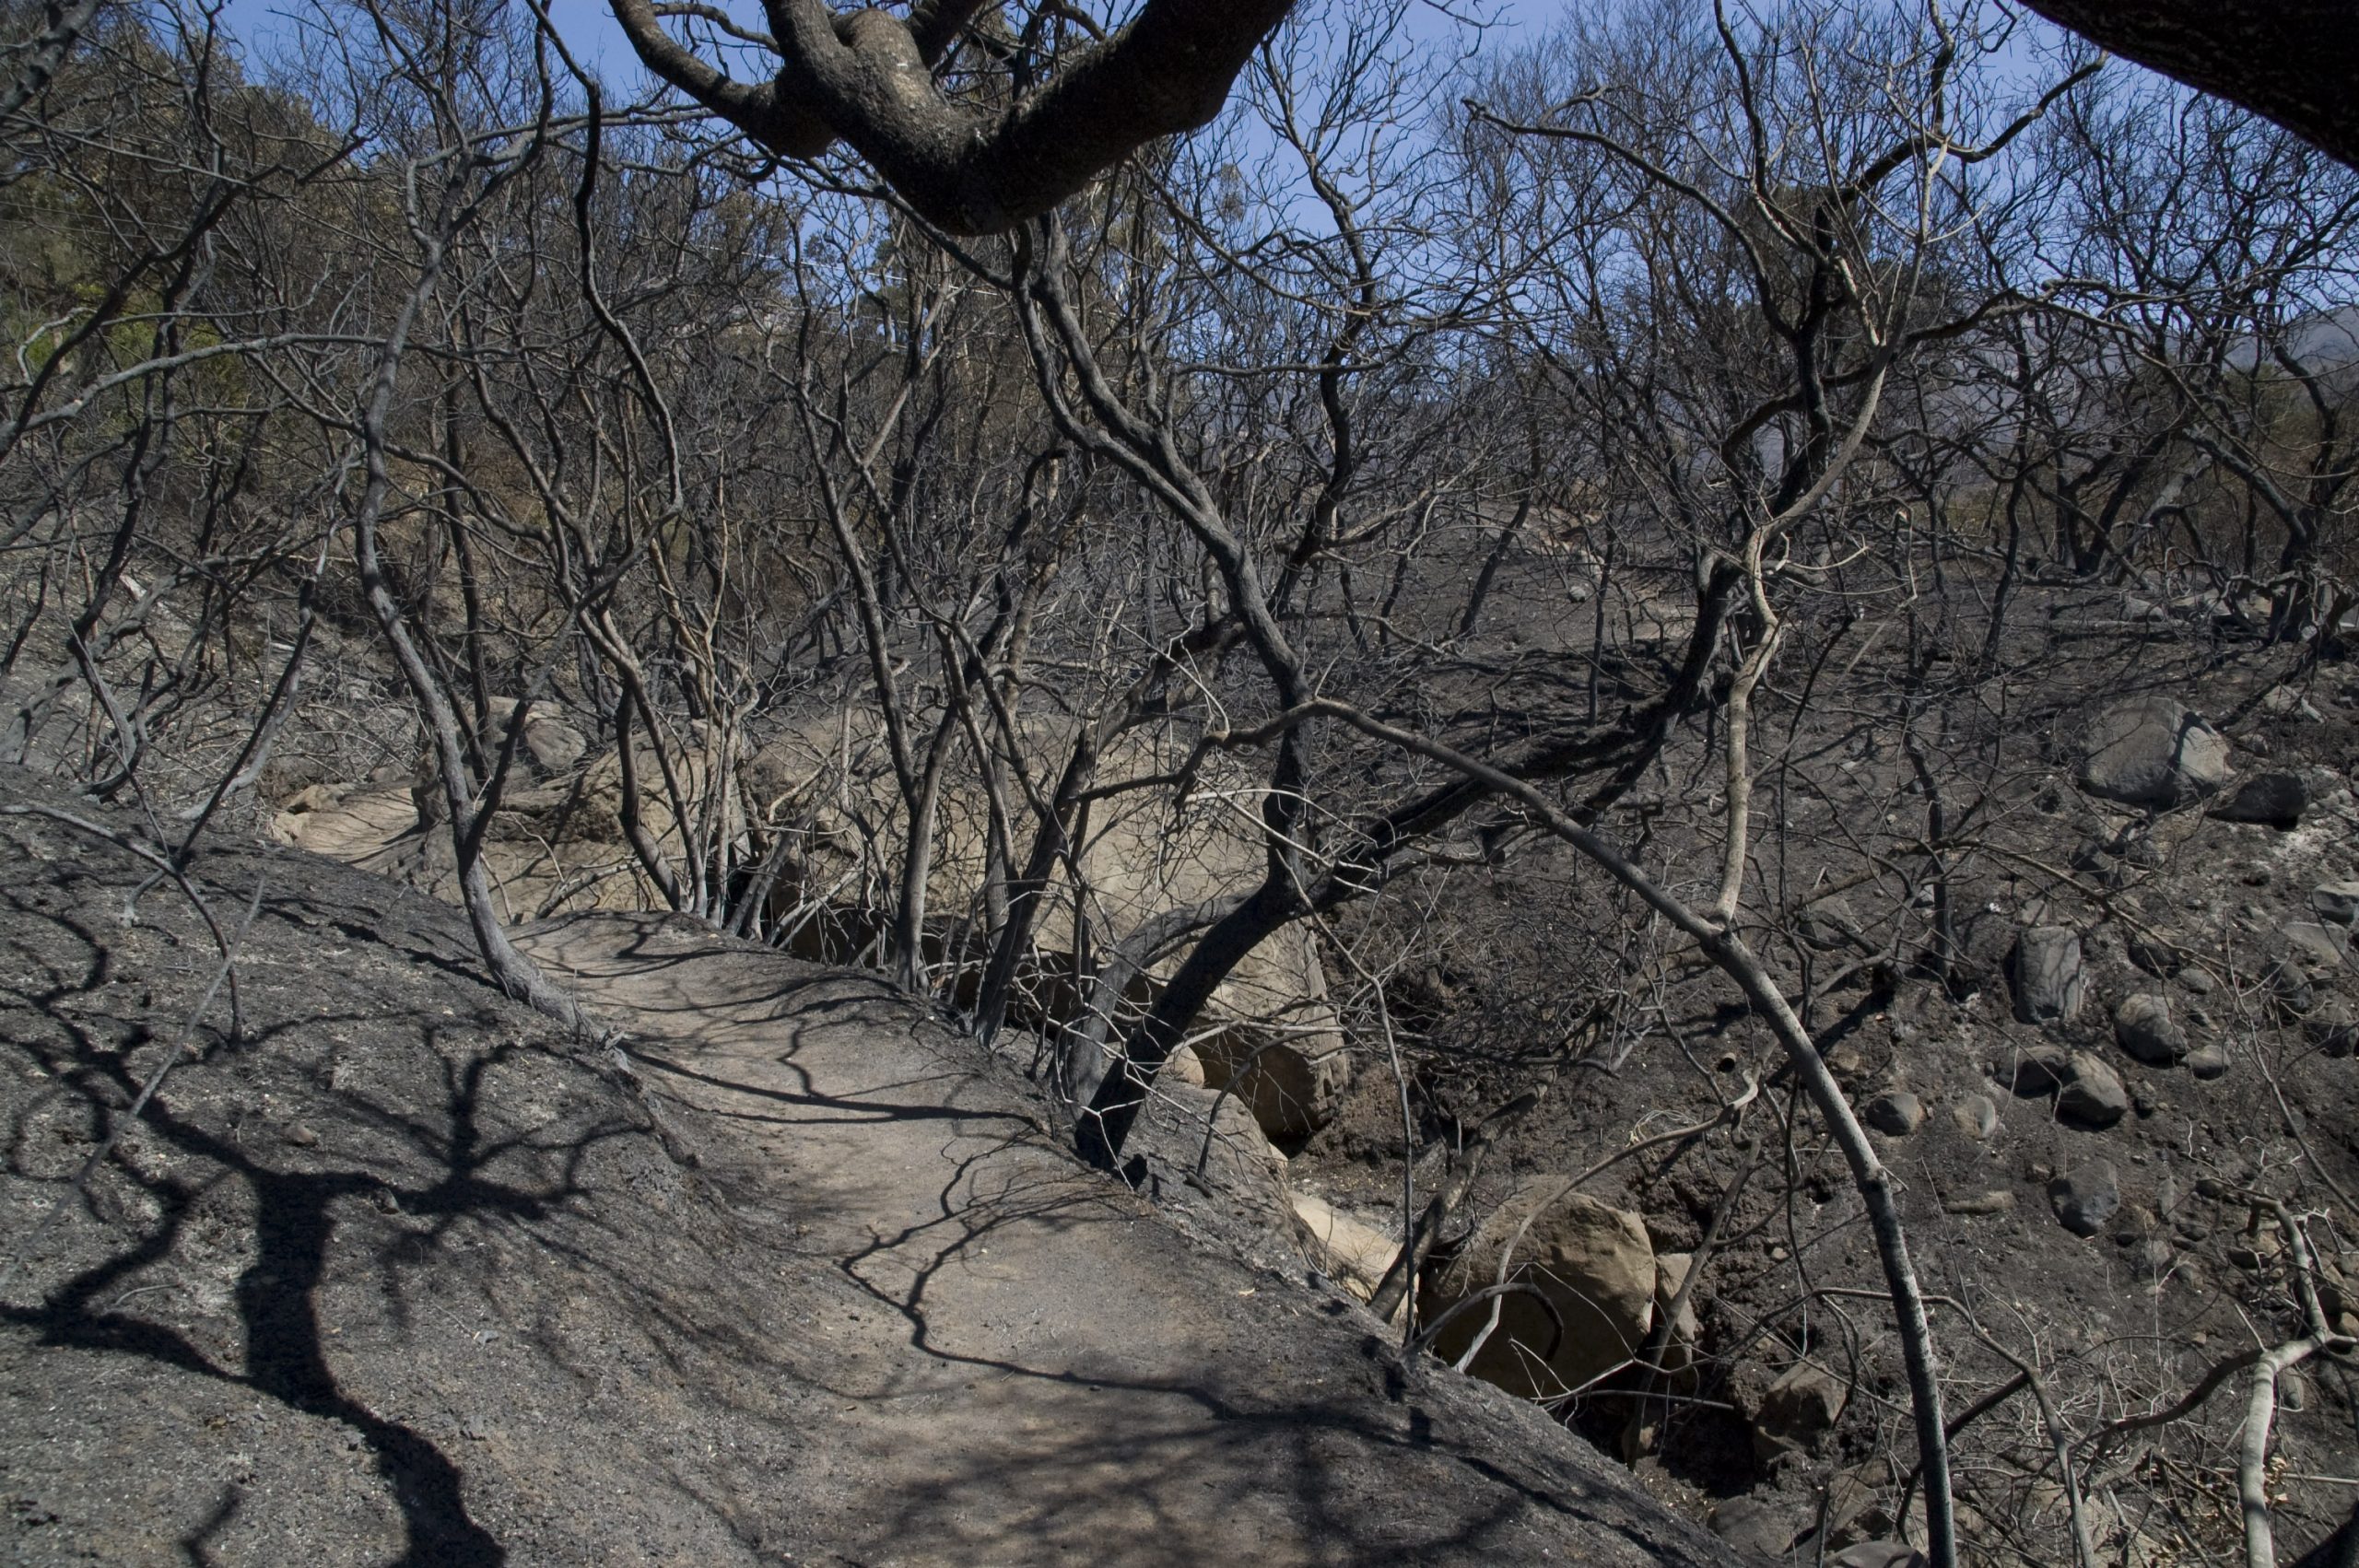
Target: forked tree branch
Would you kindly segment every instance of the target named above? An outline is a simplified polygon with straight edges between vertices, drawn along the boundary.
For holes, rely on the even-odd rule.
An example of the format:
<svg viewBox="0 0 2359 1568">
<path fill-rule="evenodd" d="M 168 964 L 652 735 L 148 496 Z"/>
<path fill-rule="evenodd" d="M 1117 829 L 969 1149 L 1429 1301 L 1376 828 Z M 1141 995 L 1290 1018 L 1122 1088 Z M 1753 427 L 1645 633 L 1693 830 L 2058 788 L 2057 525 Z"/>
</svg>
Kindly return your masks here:
<svg viewBox="0 0 2359 1568">
<path fill-rule="evenodd" d="M 933 73 L 992 0 L 925 0 L 906 22 L 877 9 L 836 14 L 821 0 L 764 0 L 778 63 L 772 80 L 754 85 L 731 78 L 663 28 L 662 18 L 681 8 L 647 0 L 611 0 L 612 10 L 648 69 L 770 152 L 792 159 L 816 158 L 839 140 L 855 149 L 924 219 L 955 235 L 999 232 L 1044 213 L 1145 143 L 1198 129 L 1216 116 L 1245 62 L 1290 10 L 1293 0 L 1148 0 L 1128 25 L 1061 62 L 1040 85 L 1014 97 L 945 92 Z"/>
</svg>

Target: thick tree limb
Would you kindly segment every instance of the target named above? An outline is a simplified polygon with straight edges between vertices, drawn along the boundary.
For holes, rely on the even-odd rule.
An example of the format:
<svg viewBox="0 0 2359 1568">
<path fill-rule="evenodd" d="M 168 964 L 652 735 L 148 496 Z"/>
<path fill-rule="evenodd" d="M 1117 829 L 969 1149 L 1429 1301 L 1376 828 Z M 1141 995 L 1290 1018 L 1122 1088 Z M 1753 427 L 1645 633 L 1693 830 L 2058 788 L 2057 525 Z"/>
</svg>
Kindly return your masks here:
<svg viewBox="0 0 2359 1568">
<path fill-rule="evenodd" d="M 2359 8 L 2343 0 L 2032 0 L 2031 8 L 2122 56 L 2246 107 L 2298 135 L 2345 163 L 2359 167 Z"/>
<path fill-rule="evenodd" d="M 1153 140 L 1198 129 L 1216 116 L 1245 61 L 1290 10 L 1293 0 L 1148 0 L 1131 24 L 1061 64 L 1043 84 L 1008 101 L 945 94 L 933 74 L 985 0 L 929 0 L 905 23 L 878 9 L 836 15 L 820 0 L 765 0 L 779 64 L 772 82 L 757 85 L 734 81 L 663 29 L 661 17 L 678 10 L 645 0 L 611 0 L 613 11 L 643 63 L 660 77 L 775 154 L 796 158 L 816 158 L 839 139 L 852 147 L 925 219 L 956 235 L 996 233 L 1045 212 L 1138 147 Z"/>
</svg>

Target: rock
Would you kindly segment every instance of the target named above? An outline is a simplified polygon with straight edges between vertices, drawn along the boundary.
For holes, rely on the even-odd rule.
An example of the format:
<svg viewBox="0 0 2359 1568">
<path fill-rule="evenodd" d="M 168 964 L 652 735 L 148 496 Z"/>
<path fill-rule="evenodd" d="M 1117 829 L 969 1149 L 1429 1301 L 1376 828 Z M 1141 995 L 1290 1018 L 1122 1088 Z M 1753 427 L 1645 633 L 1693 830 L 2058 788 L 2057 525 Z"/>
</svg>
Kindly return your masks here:
<svg viewBox="0 0 2359 1568">
<path fill-rule="evenodd" d="M 1825 1568 L 1929 1568 L 1928 1560 L 1922 1552 L 1904 1542 L 1889 1540 L 1875 1540 L 1854 1544 L 1825 1559 Z"/>
<path fill-rule="evenodd" d="M 1863 1118 L 1869 1127 L 1888 1136 L 1900 1137 L 1913 1132 L 1922 1124 L 1927 1113 L 1919 1096 L 1906 1089 L 1892 1089 L 1877 1095 L 1866 1106 Z"/>
<path fill-rule="evenodd" d="M 341 802 L 345 791 L 335 787 L 323 783 L 316 783 L 302 789 L 288 801 L 284 810 L 289 815 L 330 809 Z"/>
<path fill-rule="evenodd" d="M 2339 926 L 2304 921 L 2287 923 L 2281 928 L 2281 935 L 2290 958 L 2306 968 L 2334 970 L 2348 960 L 2350 939 L 2345 930 Z"/>
<path fill-rule="evenodd" d="M 2079 935 L 2066 927 L 2042 925 L 2025 929 L 2017 937 L 2011 964 L 2017 1018 L 2032 1024 L 2068 1022 L 2077 1015 L 2085 995 L 2086 977 Z"/>
<path fill-rule="evenodd" d="M 2232 1266 L 2247 1271 L 2258 1271 L 2275 1259 L 2283 1248 L 2273 1235 L 2262 1233 L 2249 1241 L 2233 1242 L 2224 1248 L 2224 1255 Z"/>
<path fill-rule="evenodd" d="M 2125 953 L 2130 962 L 2150 975 L 2158 978 L 2167 977 L 2186 962 L 2185 949 L 2175 940 L 2166 934 L 2146 930 L 2134 930 L 2126 936 L 2124 942 Z"/>
<path fill-rule="evenodd" d="M 2130 1108 L 2130 1098 L 2120 1078 L 2106 1062 L 2089 1052 L 2072 1052 L 2069 1063 L 2070 1081 L 2065 1083 L 2058 1101 L 2058 1114 L 2065 1120 L 2092 1129 L 2107 1129 L 2121 1119 Z"/>
<path fill-rule="evenodd" d="M 1160 1082 L 1184 1084 L 1191 1087 L 1202 1088 L 1207 1086 L 1204 1067 L 1192 1047 L 1183 1042 L 1175 1047 L 1158 1076 Z"/>
<path fill-rule="evenodd" d="M 2087 747 L 2075 777 L 2081 787 L 2092 794 L 2134 805 L 2155 808 L 2176 807 L 2215 792 L 2228 776 L 2228 743 L 2204 718 L 2171 697 L 2151 696 L 2120 703 L 2098 715 L 2088 730 Z"/>
<path fill-rule="evenodd" d="M 2109 1161 L 2095 1161 L 2050 1182 L 2048 1192 L 2051 1208 L 2060 1222 L 2077 1236 L 2095 1235 L 2121 1205 L 2118 1172 Z"/>
<path fill-rule="evenodd" d="M 2096 834 L 2083 840 L 2068 860 L 2068 868 L 2079 873 L 2104 876 L 2111 870 L 2108 862 L 2120 858 L 2120 850 L 2115 839 L 2107 835 Z M 2109 876 L 2107 885 L 2117 884 Z"/>
<path fill-rule="evenodd" d="M 546 702 L 535 702 L 527 709 L 522 735 L 519 739 L 519 756 L 536 776 L 546 778 L 572 773 L 579 768 L 589 750 L 588 743 L 581 731 L 558 717 L 557 708 Z M 507 696 L 490 697 L 486 718 L 486 743 L 495 753 L 503 745 L 518 707 L 518 699 Z"/>
<path fill-rule="evenodd" d="M 1996 1106 L 1986 1094 L 1975 1094 L 1965 1096 L 1953 1106 L 1951 1114 L 1955 1124 L 1966 1136 L 1978 1141 L 1989 1138 L 1998 1126 L 1999 1117 Z"/>
<path fill-rule="evenodd" d="M 540 774 L 554 776 L 569 773 L 579 766 L 588 752 L 588 742 L 578 730 L 561 720 L 545 717 L 537 710 L 528 713 L 520 746 Z"/>
<path fill-rule="evenodd" d="M 1306 1193 L 1290 1194 L 1293 1211 L 1309 1236 L 1311 1259 L 1362 1301 L 1369 1298 L 1400 1251 L 1398 1235 L 1388 1235 L 1368 1225 L 1340 1213 L 1320 1199 Z"/>
<path fill-rule="evenodd" d="M 2173 1019 L 2165 998 L 2150 993 L 2137 993 L 2125 998 L 2115 1009 L 2113 1022 L 2116 1039 L 2125 1052 L 2141 1062 L 2157 1066 L 2174 1065 L 2187 1055 L 2190 1047 L 2184 1030 Z"/>
<path fill-rule="evenodd" d="M 1656 1259 L 1640 1217 L 1579 1193 L 1561 1176 L 1527 1180 L 1486 1217 L 1449 1264 L 1435 1274 L 1426 1293 L 1425 1308 L 1436 1317 L 1501 1278 L 1536 1286 L 1561 1316 L 1565 1329 L 1559 1340 L 1547 1312 L 1526 1293 L 1498 1296 L 1498 1325 L 1469 1367 L 1475 1375 L 1527 1398 L 1578 1388 L 1622 1365 L 1638 1352 L 1651 1325 L 1657 1281 Z M 1434 1352 L 1449 1362 L 1461 1357 L 1490 1316 L 1489 1304 L 1477 1304 L 1458 1316 L 1435 1338 Z"/>
<path fill-rule="evenodd" d="M 2359 921 L 2359 881 L 2339 881 L 2321 884 L 2312 889 L 2309 899 L 2310 907 L 2321 922 L 2347 928 Z"/>
<path fill-rule="evenodd" d="M 1681 1303 L 1663 1352 L 1664 1370 L 1692 1387 L 1692 1369 L 1702 1329 L 1696 1305 L 1701 1292 L 1691 1292 L 1686 1301 Z M 1669 1313 L 1693 1266 L 1692 1255 L 1684 1253 L 1660 1253 L 1656 1255 L 1657 1275 L 1654 1312 L 1659 1325 Z"/>
<path fill-rule="evenodd" d="M 1203 1148 L 1208 1118 L 1212 1134 L 1206 1172 L 1216 1186 L 1243 1197 L 1258 1215 L 1275 1216 L 1280 1225 L 1292 1208 L 1286 1188 L 1288 1161 L 1273 1147 L 1250 1113 L 1233 1095 L 1223 1095 L 1213 1090 L 1157 1082 L 1157 1097 L 1176 1114 L 1184 1133 L 1180 1145 L 1191 1168 Z"/>
<path fill-rule="evenodd" d="M 1889 1510 L 1880 1505 L 1880 1493 L 1892 1483 L 1891 1467 L 1880 1458 L 1850 1469 L 1837 1472 L 1826 1484 L 1822 1518 L 1826 1544 L 1837 1548 L 1890 1534 L 1893 1523 Z"/>
<path fill-rule="evenodd" d="M 1314 1037 L 1302 1043 L 1270 1036 L 1256 1027 L 1222 1029 L 1199 1039 L 1195 1045 L 1208 1084 L 1229 1087 L 1250 1108 L 1265 1132 L 1273 1139 L 1305 1139 L 1332 1120 L 1350 1083 L 1349 1060 L 1339 1038 Z"/>
<path fill-rule="evenodd" d="M 2349 1005 L 2341 1002 L 2330 1002 L 2304 1021 L 2304 1031 L 2311 1046 L 2328 1058 L 2345 1059 L 2359 1053 L 2359 1021 Z"/>
<path fill-rule="evenodd" d="M 2153 1281 L 2165 1278 L 2175 1259 L 2175 1253 L 2167 1241 L 2159 1236 L 2151 1236 L 2134 1244 L 2129 1252 L 2132 1275 L 2142 1280 Z"/>
<path fill-rule="evenodd" d="M 521 769 L 502 795 L 501 805 L 487 832 L 491 841 L 521 841 L 530 844 L 621 844 L 619 778 L 613 790 L 576 787 L 578 780 L 559 781 L 527 787 L 521 782 L 524 775 Z"/>
<path fill-rule="evenodd" d="M 1845 1040 L 1825 1051 L 1824 1059 L 1829 1070 L 1836 1077 L 1848 1084 L 1865 1071 L 1868 1064 L 1866 1056 L 1854 1041 Z"/>
<path fill-rule="evenodd" d="M 2212 808 L 2208 814 L 2224 821 L 2263 825 L 2288 831 L 2296 827 L 2308 802 L 2306 786 L 2298 775 L 2279 771 L 2257 774 L 2244 781 L 2224 800 Z"/>
<path fill-rule="evenodd" d="M 2315 989 L 2300 963 L 2290 958 L 2272 964 L 2262 977 L 2276 1012 L 2282 1019 L 2291 1022 L 2309 1013 L 2318 1005 Z"/>
<path fill-rule="evenodd" d="M 2071 1053 L 2062 1046 L 2042 1043 L 2004 1052 L 1991 1060 L 1989 1071 L 1994 1081 L 2023 1097 L 2034 1097 L 2054 1092 L 2070 1080 Z"/>
<path fill-rule="evenodd" d="M 2216 988 L 2217 980 L 2208 970 L 2189 964 L 2175 971 L 2171 977 L 2176 982 L 2199 997 L 2211 994 Z"/>
<path fill-rule="evenodd" d="M 1766 1504 L 1750 1497 L 1736 1497 L 1715 1502 L 1707 1512 L 1707 1524 L 1715 1535 L 1738 1549 L 1771 1558 L 1783 1557 L 1801 1531 L 1794 1521 Z"/>
<path fill-rule="evenodd" d="M 1789 1450 L 1808 1447 L 1834 1426 L 1848 1404 L 1848 1388 L 1842 1379 L 1823 1366 L 1806 1360 L 1798 1362 L 1777 1379 L 1765 1394 L 1754 1422 L 1753 1442 L 1757 1456 L 1766 1462 Z"/>
</svg>

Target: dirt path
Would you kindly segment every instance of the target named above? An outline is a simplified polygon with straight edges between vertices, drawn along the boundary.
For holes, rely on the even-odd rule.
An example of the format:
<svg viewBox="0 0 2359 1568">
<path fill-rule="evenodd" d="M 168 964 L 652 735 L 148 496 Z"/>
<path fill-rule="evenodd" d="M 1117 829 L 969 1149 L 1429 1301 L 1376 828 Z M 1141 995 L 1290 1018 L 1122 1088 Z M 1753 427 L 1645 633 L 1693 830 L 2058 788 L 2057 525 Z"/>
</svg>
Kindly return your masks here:
<svg viewBox="0 0 2359 1568">
<path fill-rule="evenodd" d="M 962 1041 L 924 1023 L 879 984 L 713 939 L 655 917 L 585 916 L 539 929 L 525 945 L 630 1034 L 640 1073 L 734 1205 L 792 1226 L 800 1250 L 858 1285 L 839 1320 L 778 1326 L 832 1358 L 836 1420 L 816 1448 L 835 1479 L 813 1530 L 847 1562 L 872 1563 L 1725 1562 L 1725 1550 L 1639 1501 L 1555 1428 L 1491 1391 L 1441 1374 L 1407 1381 L 1385 1361 L 1371 1319 L 1340 1295 L 1206 1255 L 1133 1196 L 1082 1169 L 1050 1142 L 1027 1103 Z"/>
</svg>

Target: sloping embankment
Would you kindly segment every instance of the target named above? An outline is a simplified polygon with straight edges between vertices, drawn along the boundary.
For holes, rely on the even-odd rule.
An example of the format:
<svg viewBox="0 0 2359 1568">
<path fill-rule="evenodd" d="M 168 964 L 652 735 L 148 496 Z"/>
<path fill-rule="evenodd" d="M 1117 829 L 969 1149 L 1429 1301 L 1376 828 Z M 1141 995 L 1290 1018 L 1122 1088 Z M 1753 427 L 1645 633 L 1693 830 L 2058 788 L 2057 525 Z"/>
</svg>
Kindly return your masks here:
<svg viewBox="0 0 2359 1568">
<path fill-rule="evenodd" d="M 144 866 L 30 805 L 96 814 L 23 775 L 0 775 L 0 1100 L 10 1152 L 0 1199 L 14 1272 L 0 1297 L 0 1478 L 18 1562 L 380 1563 L 1088 1562 L 1725 1562 L 1727 1549 L 1655 1508 L 1533 1411 L 1455 1376 L 1394 1369 L 1372 1319 L 1337 1293 L 1200 1247 L 1140 1199 L 1082 1170 L 1045 1136 L 1019 1083 L 863 976 L 816 968 L 651 918 L 591 917 L 536 934 L 534 947 L 628 1034 L 628 1064 L 512 1008 L 477 982 L 456 915 L 379 880 L 296 851 L 224 850 L 202 858 L 199 884 L 226 927 L 263 891 L 238 966 L 243 1039 L 229 1041 L 226 995 L 188 1036 L 194 1049 L 76 1195 L 68 1183 L 181 1033 L 219 963 L 203 927 L 168 885 L 147 894 L 135 926 L 116 918 Z"/>
</svg>

